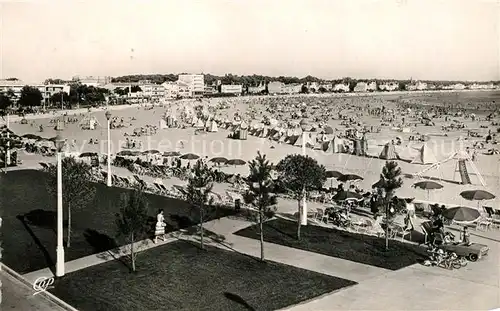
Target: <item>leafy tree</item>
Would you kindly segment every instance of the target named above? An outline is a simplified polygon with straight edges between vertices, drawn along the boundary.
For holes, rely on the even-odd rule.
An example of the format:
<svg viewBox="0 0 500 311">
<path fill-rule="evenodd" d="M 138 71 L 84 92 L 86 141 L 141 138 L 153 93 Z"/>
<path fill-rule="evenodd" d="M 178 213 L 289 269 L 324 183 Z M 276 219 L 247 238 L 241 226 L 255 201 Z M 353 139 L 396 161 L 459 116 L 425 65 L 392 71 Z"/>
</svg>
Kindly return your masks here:
<svg viewBox="0 0 500 311">
<path fill-rule="evenodd" d="M 49 99 L 49 100 L 52 104 L 56 105 L 61 103 L 61 101 L 66 104 L 71 104 L 70 97 L 70 95 L 65 92 L 57 92 L 59 93 L 54 93 Z"/>
<path fill-rule="evenodd" d="M 389 230 L 395 215 L 397 211 L 394 208 L 393 201 L 395 190 L 401 187 L 403 183 L 401 176 L 401 170 L 398 166 L 397 162 L 393 161 L 387 161 L 384 166 L 381 173 L 380 177 L 381 189 L 383 189 L 384 194 L 383 201 L 383 207 L 385 208 L 385 212 L 386 226 L 385 230 L 386 250 L 388 250 L 388 236 Z"/>
<path fill-rule="evenodd" d="M 300 93 L 306 94 L 310 92 L 309 91 L 306 85 L 302 85 Z"/>
<path fill-rule="evenodd" d="M 267 160 L 265 155 L 261 155 L 259 151 L 257 157 L 249 163 L 250 174 L 247 179 L 247 181 L 249 188 L 245 194 L 244 199 L 246 203 L 251 204 L 258 210 L 258 220 L 260 233 L 261 255 L 261 261 L 264 261 L 264 246 L 263 223 L 266 219 L 272 216 L 275 210 L 271 207 L 277 205 L 277 197 L 272 192 L 274 185 L 271 175 L 273 168 L 272 164 Z"/>
<path fill-rule="evenodd" d="M 91 184 L 92 176 L 91 172 L 92 168 L 89 164 L 77 160 L 73 157 L 66 157 L 62 159 L 62 170 L 63 202 L 66 206 L 68 211 L 67 246 L 70 247 L 71 231 L 71 224 L 72 208 L 84 208 L 95 197 L 95 187 Z M 48 167 L 44 170 L 48 175 L 46 186 L 48 193 L 55 197 L 57 196 L 57 164 L 48 164 Z"/>
<path fill-rule="evenodd" d="M 129 88 L 115 88 L 113 91 L 114 93 L 118 95 L 123 96 L 127 95 L 129 92 Z"/>
<path fill-rule="evenodd" d="M 208 167 L 207 164 L 200 159 L 196 163 L 193 168 L 192 174 L 189 178 L 186 193 L 187 200 L 192 206 L 198 210 L 199 214 L 200 227 L 201 247 L 203 250 L 204 246 L 204 231 L 203 227 L 205 216 L 213 202 L 210 196 L 213 186 L 212 176 Z"/>
<path fill-rule="evenodd" d="M 0 116 L 3 117 L 7 114 L 9 109 L 13 106 L 13 104 L 12 100 L 8 96 L 4 94 L 0 94 Z"/>
<path fill-rule="evenodd" d="M 133 85 L 132 87 L 131 85 L 130 91 L 131 89 L 131 93 L 141 92 L 142 90 L 139 86 L 135 85 Z"/>
<path fill-rule="evenodd" d="M 137 252 L 134 246 L 135 242 L 142 240 L 147 235 L 149 228 L 148 203 L 142 187 L 139 186 L 131 192 L 127 193 L 122 193 L 120 200 L 120 212 L 116 214 L 116 223 L 118 235 L 126 238 L 130 246 L 130 258 L 132 266 L 132 271 L 136 272 L 136 264 Z"/>
<path fill-rule="evenodd" d="M 324 166 L 318 164 L 316 160 L 308 156 L 299 155 L 289 155 L 279 162 L 276 168 L 279 174 L 279 179 L 283 185 L 293 196 L 298 201 L 299 211 L 299 217 L 297 233 L 297 239 L 300 239 L 300 233 L 301 225 L 300 216 L 303 212 L 303 207 L 300 201 L 307 198 L 311 190 L 321 188 L 326 180 L 326 171 Z"/>
<path fill-rule="evenodd" d="M 19 100 L 18 103 L 19 105 L 25 107 L 29 107 L 40 106 L 42 102 L 43 98 L 43 97 L 39 89 L 35 87 L 29 86 L 24 86 L 21 91 L 21 95 Z"/>
</svg>

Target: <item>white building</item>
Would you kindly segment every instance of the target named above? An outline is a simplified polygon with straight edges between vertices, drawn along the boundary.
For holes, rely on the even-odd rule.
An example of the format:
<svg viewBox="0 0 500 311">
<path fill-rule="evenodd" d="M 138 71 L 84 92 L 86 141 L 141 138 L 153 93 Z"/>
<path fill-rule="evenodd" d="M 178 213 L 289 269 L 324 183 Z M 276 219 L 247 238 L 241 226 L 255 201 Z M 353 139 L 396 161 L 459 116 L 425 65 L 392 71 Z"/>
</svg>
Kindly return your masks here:
<svg viewBox="0 0 500 311">
<path fill-rule="evenodd" d="M 40 92 L 43 98 L 41 103 L 46 103 L 50 98 L 53 95 L 57 93 L 64 92 L 68 94 L 70 93 L 70 86 L 62 84 L 51 84 L 45 85 L 40 83 L 32 84 L 27 83 L 18 80 L 14 81 L 0 80 L 0 93 L 5 93 L 11 90 L 14 95 L 13 101 L 17 102 L 21 95 L 21 91 L 23 87 L 29 85 L 29 86 L 37 88 Z"/>
<path fill-rule="evenodd" d="M 232 94 L 239 95 L 242 93 L 243 89 L 242 85 L 223 85 L 225 84 L 221 85 L 221 93 L 226 94 Z"/>
<path fill-rule="evenodd" d="M 168 99 L 176 99 L 179 94 L 179 86 L 177 82 L 172 82 L 166 81 L 161 85 L 164 89 L 164 97 Z"/>
<path fill-rule="evenodd" d="M 294 83 L 296 84 L 285 84 L 282 88 L 282 93 L 287 94 L 297 94 L 301 92 L 302 91 L 302 87 L 303 85 L 299 83 Z M 317 93 L 318 89 L 318 88 L 313 88 Z"/>
<path fill-rule="evenodd" d="M 377 91 L 377 83 L 374 81 L 373 81 L 367 84 L 367 91 Z"/>
<path fill-rule="evenodd" d="M 278 81 L 268 82 L 268 93 L 271 94 L 281 94 L 283 91 L 284 85 L 285 87 L 284 83 Z"/>
<path fill-rule="evenodd" d="M 363 82 L 358 82 L 355 87 L 354 90 L 354 92 L 367 92 L 368 88 L 368 87 L 367 83 Z"/>
<path fill-rule="evenodd" d="M 334 85 L 333 90 L 335 92 L 349 92 L 350 90 L 349 85 L 347 84 L 339 83 Z"/>
<path fill-rule="evenodd" d="M 150 83 L 146 83 L 138 85 L 142 91 L 142 95 L 147 98 L 152 100 L 153 101 L 158 101 L 163 98 L 165 97 L 165 87 L 161 85 Z"/>
<path fill-rule="evenodd" d="M 396 82 L 385 82 L 387 83 L 379 84 L 379 86 L 380 90 L 385 91 L 395 91 L 399 89 L 399 84 Z"/>
<path fill-rule="evenodd" d="M 78 82 L 84 85 L 97 87 L 98 86 L 106 85 L 111 83 L 111 77 L 107 76 L 74 76 L 72 79 L 73 81 Z"/>
<path fill-rule="evenodd" d="M 176 82 L 181 82 L 182 86 L 187 86 L 190 92 L 190 96 L 188 97 L 192 97 L 203 96 L 205 87 L 204 82 L 204 75 L 196 74 L 182 74 L 178 76 L 178 81 Z"/>
<path fill-rule="evenodd" d="M 258 86 L 254 87 L 252 86 L 248 88 L 248 92 L 251 94 L 258 94 L 264 91 L 265 91 L 265 85 L 261 84 Z"/>
</svg>

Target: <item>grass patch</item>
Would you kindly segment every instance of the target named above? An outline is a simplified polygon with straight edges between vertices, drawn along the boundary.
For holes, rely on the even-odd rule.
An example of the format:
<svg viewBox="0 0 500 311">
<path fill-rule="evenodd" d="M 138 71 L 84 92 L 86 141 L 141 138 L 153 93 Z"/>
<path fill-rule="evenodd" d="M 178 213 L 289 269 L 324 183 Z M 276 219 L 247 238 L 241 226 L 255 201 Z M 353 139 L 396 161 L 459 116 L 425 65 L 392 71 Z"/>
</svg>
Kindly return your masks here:
<svg viewBox="0 0 500 311">
<path fill-rule="evenodd" d="M 45 180 L 45 173 L 35 170 L 19 170 L 0 175 L 0 210 L 2 214 L 2 228 L 5 233 L 2 237 L 2 259 L 4 263 L 19 273 L 26 273 L 50 266 L 54 266 L 56 255 L 56 199 L 47 194 Z M 118 188 L 110 188 L 102 184 L 95 184 L 96 190 L 96 197 L 85 208 L 72 210 L 72 225 L 71 246 L 65 249 L 65 256 L 68 261 L 111 249 L 120 245 L 119 241 L 115 241 L 116 234 L 115 215 L 119 211 L 118 205 L 120 194 L 131 190 Z M 168 231 L 174 231 L 180 228 L 187 228 L 199 222 L 198 213 L 192 211 L 188 202 L 156 195 L 147 194 L 149 204 L 152 227 L 154 224 L 157 210 L 163 207 Z M 234 214 L 234 208 L 219 208 L 208 220 Z M 64 210 L 65 220 L 68 212 Z"/>
<path fill-rule="evenodd" d="M 356 283 L 351 281 L 321 274 L 273 262 L 262 263 L 253 258 L 233 252 L 209 246 L 204 250 L 188 242 L 178 241 L 147 250 L 139 254 L 136 273 L 132 273 L 122 264 L 116 261 L 112 261 L 71 273 L 56 282 L 52 293 L 82 311 L 156 310 L 276 310 Z"/>
<path fill-rule="evenodd" d="M 420 246 L 393 240 L 389 240 L 389 251 L 385 251 L 385 239 L 367 235 L 353 233 L 335 229 L 326 228 L 310 225 L 301 227 L 301 241 L 296 240 L 297 223 L 281 219 L 277 219 L 265 223 L 263 228 L 264 232 L 264 240 L 268 242 L 339 258 L 382 268 L 393 270 L 397 270 L 416 263 L 425 257 L 425 249 Z M 258 226 L 254 225 L 238 231 L 234 234 L 254 239 L 259 239 Z"/>
</svg>

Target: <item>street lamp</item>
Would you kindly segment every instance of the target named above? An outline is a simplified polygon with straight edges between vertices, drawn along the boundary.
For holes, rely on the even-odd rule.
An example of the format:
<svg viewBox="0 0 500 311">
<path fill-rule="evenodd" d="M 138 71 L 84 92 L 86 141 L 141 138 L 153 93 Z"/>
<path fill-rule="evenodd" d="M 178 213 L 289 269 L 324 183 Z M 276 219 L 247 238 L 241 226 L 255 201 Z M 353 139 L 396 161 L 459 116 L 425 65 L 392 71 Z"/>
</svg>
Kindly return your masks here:
<svg viewBox="0 0 500 311">
<path fill-rule="evenodd" d="M 300 126 L 302 130 L 302 154 L 305 158 L 306 154 L 306 137 L 307 133 L 306 131 L 308 128 L 308 123 L 306 119 L 302 119 L 300 123 Z M 306 200 L 305 189 L 303 189 L 303 195 L 301 203 L 302 206 L 301 213 L 299 216 L 300 218 L 301 225 L 307 225 L 307 207 Z"/>
<path fill-rule="evenodd" d="M 54 142 L 57 153 L 57 247 L 56 276 L 61 277 L 65 275 L 65 259 L 63 241 L 63 208 L 62 185 L 62 152 L 65 142 L 60 134 L 57 134 Z"/>
<path fill-rule="evenodd" d="M 111 171 L 111 155 L 110 136 L 110 127 L 111 113 L 108 109 L 105 113 L 105 116 L 107 120 L 107 186 L 110 187 L 112 186 Z"/>
</svg>

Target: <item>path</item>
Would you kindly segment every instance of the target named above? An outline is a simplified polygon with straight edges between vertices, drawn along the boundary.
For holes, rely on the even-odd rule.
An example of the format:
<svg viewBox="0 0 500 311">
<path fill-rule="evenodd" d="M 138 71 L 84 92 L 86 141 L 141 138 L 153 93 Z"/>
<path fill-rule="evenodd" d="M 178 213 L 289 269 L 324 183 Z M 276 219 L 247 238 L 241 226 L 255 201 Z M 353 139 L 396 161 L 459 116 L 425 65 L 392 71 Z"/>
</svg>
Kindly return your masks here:
<svg viewBox="0 0 500 311">
<path fill-rule="evenodd" d="M 383 274 L 387 273 L 389 270 L 353 262 L 341 259 L 265 242 L 265 256 L 267 260 L 273 261 L 309 270 L 358 282 Z M 233 218 L 226 217 L 221 219 L 212 221 L 205 223 L 204 228 L 212 232 L 225 237 L 224 242 L 217 242 L 206 238 L 206 244 L 228 250 L 233 250 L 240 253 L 256 257 L 260 257 L 260 245 L 259 241 L 234 235 L 233 233 L 250 225 L 248 221 L 240 220 Z M 109 251 L 80 258 L 65 263 L 66 274 L 91 266 L 103 263 L 120 257 L 129 253 L 130 246 L 126 245 L 121 247 L 116 251 Z M 154 244 L 150 239 L 136 242 L 136 250 L 139 246 L 141 251 L 157 246 L 166 244 L 181 239 L 194 241 L 198 241 L 198 236 L 194 236 L 183 234 L 179 236 L 179 232 L 169 233 L 167 240 Z M 46 268 L 22 275 L 31 282 L 42 276 L 50 277 L 54 275 L 49 268 Z"/>
</svg>

